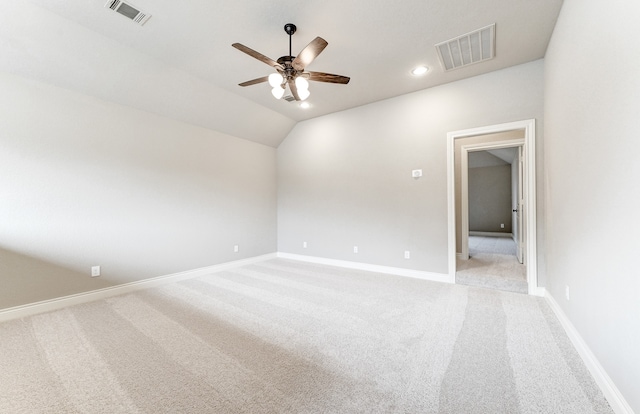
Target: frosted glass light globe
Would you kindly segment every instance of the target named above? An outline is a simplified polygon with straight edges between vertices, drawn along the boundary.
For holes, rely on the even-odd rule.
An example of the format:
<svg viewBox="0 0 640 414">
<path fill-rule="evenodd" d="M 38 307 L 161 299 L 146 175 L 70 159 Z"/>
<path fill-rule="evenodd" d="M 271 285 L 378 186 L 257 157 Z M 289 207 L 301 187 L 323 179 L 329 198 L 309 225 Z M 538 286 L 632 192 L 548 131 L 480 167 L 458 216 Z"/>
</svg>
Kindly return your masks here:
<svg viewBox="0 0 640 414">
<path fill-rule="evenodd" d="M 273 73 L 269 75 L 268 80 L 269 83 L 274 89 L 282 84 L 284 80 L 283 76 L 279 73 Z"/>
</svg>

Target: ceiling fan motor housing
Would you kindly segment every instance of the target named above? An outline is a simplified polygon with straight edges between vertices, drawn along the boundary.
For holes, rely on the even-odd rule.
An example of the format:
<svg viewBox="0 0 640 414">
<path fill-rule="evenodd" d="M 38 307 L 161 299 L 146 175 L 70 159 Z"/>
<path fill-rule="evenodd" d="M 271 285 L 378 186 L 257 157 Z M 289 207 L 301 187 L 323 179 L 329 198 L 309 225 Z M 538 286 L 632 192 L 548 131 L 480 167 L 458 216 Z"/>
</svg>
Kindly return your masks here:
<svg viewBox="0 0 640 414">
<path fill-rule="evenodd" d="M 285 68 L 282 72 L 282 74 L 285 79 L 285 81 L 290 79 L 294 79 L 298 75 L 298 71 L 292 67 L 292 63 L 295 58 L 294 56 L 282 56 L 276 61 Z"/>
</svg>

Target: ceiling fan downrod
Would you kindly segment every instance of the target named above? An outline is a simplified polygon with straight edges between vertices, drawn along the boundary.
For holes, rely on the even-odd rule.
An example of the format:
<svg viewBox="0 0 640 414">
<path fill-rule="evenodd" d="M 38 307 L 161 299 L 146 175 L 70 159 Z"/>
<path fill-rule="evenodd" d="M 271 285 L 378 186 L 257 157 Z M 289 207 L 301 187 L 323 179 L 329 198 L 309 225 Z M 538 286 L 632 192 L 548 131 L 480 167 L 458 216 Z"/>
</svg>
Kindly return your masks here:
<svg viewBox="0 0 640 414">
<path fill-rule="evenodd" d="M 286 23 L 284 27 L 285 32 L 289 35 L 289 56 L 292 56 L 292 35 L 296 33 L 297 28 L 294 24 L 290 23 Z"/>
<path fill-rule="evenodd" d="M 291 23 L 287 23 L 284 27 L 285 32 L 289 35 L 289 55 L 280 57 L 276 62 L 283 66 L 281 86 L 284 88 L 284 86 L 289 80 L 293 80 L 297 77 L 297 73 L 291 64 L 294 59 L 292 55 L 292 36 L 297 30 L 296 24 Z"/>
</svg>

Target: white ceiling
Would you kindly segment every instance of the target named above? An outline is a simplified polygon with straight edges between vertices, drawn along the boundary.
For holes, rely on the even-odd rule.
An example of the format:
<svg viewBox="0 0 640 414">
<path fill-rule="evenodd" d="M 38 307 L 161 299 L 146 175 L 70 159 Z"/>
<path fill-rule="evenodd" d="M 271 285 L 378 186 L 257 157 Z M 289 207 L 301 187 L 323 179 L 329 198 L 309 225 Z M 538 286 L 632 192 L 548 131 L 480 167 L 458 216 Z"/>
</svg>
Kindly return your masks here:
<svg viewBox="0 0 640 414">
<path fill-rule="evenodd" d="M 159 0 L 130 0 L 134 6 L 153 16 L 143 27 L 104 7 L 106 0 L 3 0 L 0 6 L 0 69 L 71 89 L 117 103 L 152 112 L 272 146 L 277 146 L 296 122 L 527 62 L 543 57 L 563 0 L 405 0 L 393 3 L 380 0 L 358 1 L 244 0 L 224 1 L 198 0 L 179 1 Z M 293 55 L 319 35 L 330 44 L 307 69 L 352 77 L 348 86 L 311 82 L 310 109 L 301 109 L 298 104 L 274 99 L 267 84 L 239 88 L 238 83 L 273 73 L 272 68 L 231 47 L 236 41 L 274 59 L 288 53 L 288 37 L 282 27 L 289 22 L 296 24 L 299 30 L 293 37 Z M 441 68 L 434 44 L 496 22 L 496 57 L 492 60 L 445 73 Z M 420 63 L 432 69 L 423 77 L 413 77 L 409 71 Z"/>
</svg>

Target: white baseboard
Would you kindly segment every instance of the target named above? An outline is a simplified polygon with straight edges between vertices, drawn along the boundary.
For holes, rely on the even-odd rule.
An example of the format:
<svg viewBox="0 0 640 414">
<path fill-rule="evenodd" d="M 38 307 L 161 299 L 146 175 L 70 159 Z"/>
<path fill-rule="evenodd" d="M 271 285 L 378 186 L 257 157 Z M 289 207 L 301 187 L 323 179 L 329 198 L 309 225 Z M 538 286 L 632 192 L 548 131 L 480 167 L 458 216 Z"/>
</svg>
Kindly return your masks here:
<svg viewBox="0 0 640 414">
<path fill-rule="evenodd" d="M 529 295 L 540 297 L 546 297 L 546 289 L 543 287 L 534 287 L 529 292 L 528 291 Z"/>
<path fill-rule="evenodd" d="M 230 269 L 266 260 L 272 259 L 277 257 L 276 253 L 263 255 L 186 271 L 137 281 L 77 294 L 62 297 L 0 310 L 0 322 L 11 320 L 60 309 L 66 307 L 98 300 L 153 287 L 197 277 Z"/>
<path fill-rule="evenodd" d="M 436 273 L 400 268 L 363 263 L 309 256 L 286 253 L 278 252 L 276 257 L 313 263 L 346 268 L 389 274 L 426 280 L 447 283 L 455 283 L 448 274 Z"/>
<path fill-rule="evenodd" d="M 469 230 L 469 235 L 472 236 L 496 237 L 514 238 L 513 237 L 512 233 L 494 232 L 471 231 L 470 231 Z"/>
<path fill-rule="evenodd" d="M 547 291 L 545 297 L 551 308 L 562 325 L 571 341 L 587 367 L 615 413 L 620 414 L 634 414 L 632 409 L 606 372 L 586 343 L 551 294 Z"/>
</svg>

